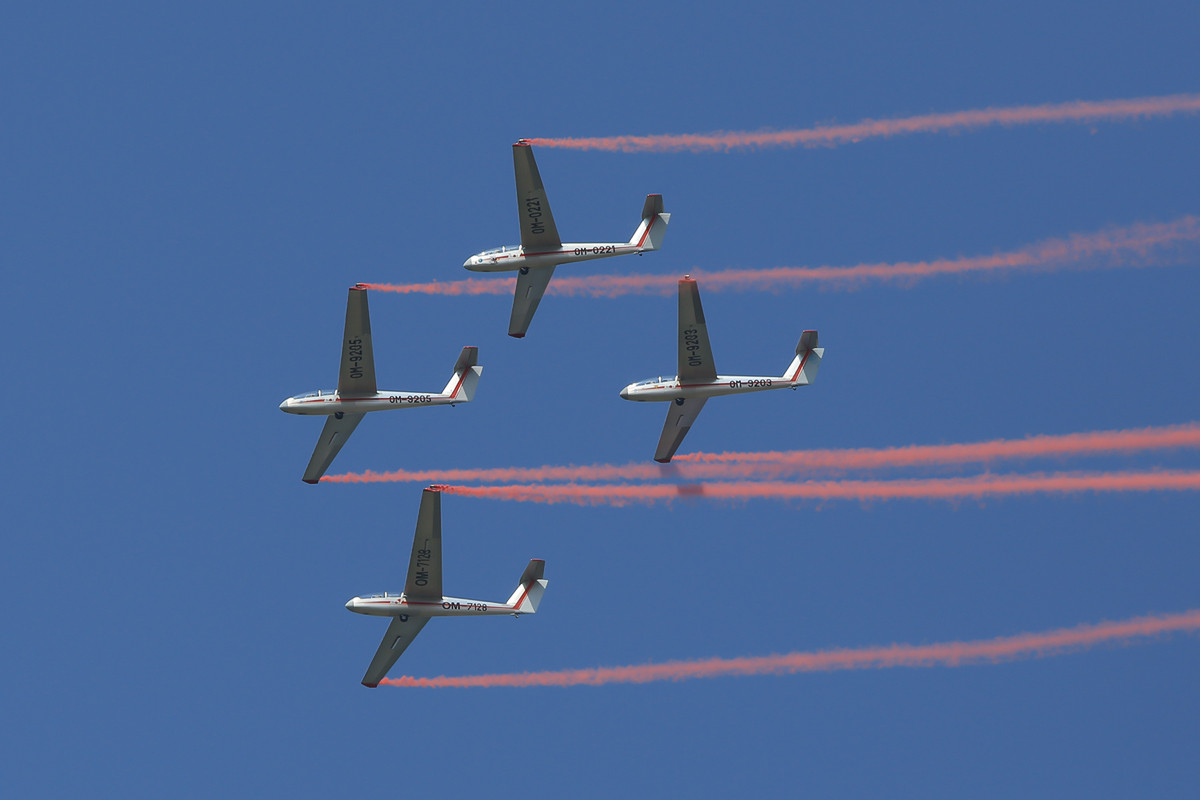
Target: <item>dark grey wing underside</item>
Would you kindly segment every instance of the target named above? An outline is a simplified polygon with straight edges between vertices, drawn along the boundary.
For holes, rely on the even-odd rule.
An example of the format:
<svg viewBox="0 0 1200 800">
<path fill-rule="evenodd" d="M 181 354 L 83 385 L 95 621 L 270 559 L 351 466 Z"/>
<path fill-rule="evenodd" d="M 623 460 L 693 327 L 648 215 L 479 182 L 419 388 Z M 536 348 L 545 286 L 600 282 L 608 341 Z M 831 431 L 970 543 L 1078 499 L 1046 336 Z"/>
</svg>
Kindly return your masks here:
<svg viewBox="0 0 1200 800">
<path fill-rule="evenodd" d="M 513 155 L 521 240 L 521 244 L 527 254 L 559 249 L 561 243 L 542 181 L 534 157 L 532 147 L 526 142 L 518 142 L 513 145 Z"/>
<path fill-rule="evenodd" d="M 703 407 L 707 398 L 678 398 L 672 402 L 666 418 L 654 458 L 658 462 L 665 463 L 670 461 Z"/>
<path fill-rule="evenodd" d="M 380 682 L 428 621 L 430 617 L 407 615 L 392 618 L 383 639 L 362 680 L 363 685 L 373 688 Z"/>
<path fill-rule="evenodd" d="M 678 379 L 682 385 L 716 381 L 717 376 L 697 284 L 694 279 L 687 278 L 679 280 L 678 316 Z"/>
<path fill-rule="evenodd" d="M 364 413 L 343 413 L 340 419 L 335 415 L 329 415 L 320 435 L 303 477 L 305 483 L 316 483 L 324 474 L 346 441 L 364 416 Z"/>
<path fill-rule="evenodd" d="M 352 286 L 349 290 L 339 373 L 338 392 L 341 397 L 355 397 L 374 396 L 377 391 L 367 296 L 367 290 Z"/>
<path fill-rule="evenodd" d="M 407 600 L 442 602 L 443 597 L 442 578 L 442 554 L 440 492 L 433 489 L 424 489 L 422 496 L 404 592 Z"/>
<path fill-rule="evenodd" d="M 518 272 L 513 304 L 510 318 L 509 335 L 515 338 L 521 338 L 525 336 L 528 328 L 557 265 L 552 265 L 547 267 L 530 268 Z"/>
</svg>

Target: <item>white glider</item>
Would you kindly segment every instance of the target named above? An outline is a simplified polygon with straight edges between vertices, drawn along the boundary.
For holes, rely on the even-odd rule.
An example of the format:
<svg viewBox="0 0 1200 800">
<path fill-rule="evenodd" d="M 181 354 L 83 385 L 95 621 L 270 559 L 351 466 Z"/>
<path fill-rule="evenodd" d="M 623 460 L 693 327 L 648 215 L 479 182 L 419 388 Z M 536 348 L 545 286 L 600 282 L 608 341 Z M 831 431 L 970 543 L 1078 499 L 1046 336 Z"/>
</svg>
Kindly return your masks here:
<svg viewBox="0 0 1200 800">
<path fill-rule="evenodd" d="M 484 251 L 467 259 L 463 266 L 469 270 L 483 272 L 518 271 L 517 280 L 508 334 L 518 339 L 524 337 L 556 267 L 561 264 L 657 250 L 663 241 L 670 214 L 663 212 L 662 195 L 646 195 L 641 221 L 629 242 L 597 243 L 563 243 L 559 237 L 531 147 L 527 140 L 520 140 L 513 145 L 513 152 L 521 237 L 522 243 Z"/>
<path fill-rule="evenodd" d="M 361 284 L 349 289 L 338 385 L 337 390 L 321 390 L 288 398 L 278 408 L 290 414 L 328 416 L 303 477 L 305 483 L 316 484 L 366 413 L 379 410 L 465 403 L 473 398 L 482 367 L 477 365 L 478 347 L 464 347 L 455 363 L 450 380 L 441 393 L 377 391 L 366 289 Z"/>
<path fill-rule="evenodd" d="M 715 368 L 696 280 L 686 276 L 679 281 L 678 344 L 678 375 L 672 378 L 660 377 L 630 384 L 619 393 L 623 399 L 638 401 L 672 401 L 670 406 L 654 459 L 665 464 L 670 461 L 709 397 L 786 388 L 794 389 L 811 384 L 815 379 L 825 349 L 818 346 L 817 330 L 804 331 L 796 348 L 796 355 L 781 377 L 717 375 Z"/>
<path fill-rule="evenodd" d="M 381 643 L 362 680 L 363 685 L 375 688 L 431 617 L 519 615 L 535 613 L 548 582 L 543 578 L 545 562 L 540 559 L 532 559 L 521 575 L 516 589 L 506 602 L 501 603 L 442 596 L 441 493 L 439 487 L 430 487 L 423 491 L 405 588 L 401 594 L 387 593 L 352 598 L 345 607 L 354 613 L 392 618 Z"/>
</svg>

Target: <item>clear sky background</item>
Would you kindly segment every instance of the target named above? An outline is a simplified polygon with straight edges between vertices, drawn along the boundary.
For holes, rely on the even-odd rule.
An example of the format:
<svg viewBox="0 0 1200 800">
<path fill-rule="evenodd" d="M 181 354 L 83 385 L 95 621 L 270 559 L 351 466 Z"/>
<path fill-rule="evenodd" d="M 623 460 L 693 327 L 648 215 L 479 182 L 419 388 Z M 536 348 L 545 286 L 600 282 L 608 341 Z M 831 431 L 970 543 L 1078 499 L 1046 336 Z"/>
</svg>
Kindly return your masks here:
<svg viewBox="0 0 1200 800">
<path fill-rule="evenodd" d="M 518 138 L 793 128 L 941 111 L 1200 91 L 1197 3 L 823 4 L 754 3 L 458 4 L 212 3 L 200 6 L 70 3 L 9 7 L 0 18 L 4 374 L 6 418 L 0 783 L 14 796 L 692 796 L 1193 796 L 1200 773 L 1200 643 L 1194 635 L 1005 665 L 861 671 L 557 689 L 367 690 L 358 683 L 386 625 L 342 608 L 352 595 L 402 588 L 421 486 L 304 485 L 299 479 L 322 423 L 277 411 L 285 396 L 333 385 L 348 285 L 462 279 L 468 254 L 517 240 L 510 144 Z M 434 621 L 391 673 L 427 676 L 591 667 L 997 636 L 1199 607 L 1195 493 L 871 503 L 690 502 L 614 509 L 444 498 L 445 586 L 451 594 L 503 600 L 529 557 L 545 557 L 550 587 L 535 618 Z M 802 329 L 818 327 L 827 355 L 814 387 L 710 402 L 682 451 L 877 447 L 1173 424 L 1196 420 L 1200 272 L 1194 252 L 1178 266 L 933 279 L 905 287 L 702 294 L 720 371 L 780 374 Z M 1200 213 L 1200 118 L 1186 115 L 1137 122 L 1033 126 L 875 140 L 832 148 L 626 155 L 537 149 L 559 230 L 567 240 L 625 240 L 648 192 L 662 192 L 673 220 L 662 252 L 580 266 L 579 271 L 681 274 L 693 270 L 899 261 L 1006 251 L 1047 238 Z M 371 294 L 378 381 L 386 389 L 440 390 L 462 344 L 479 345 L 484 374 L 473 404 L 368 416 L 330 471 L 649 461 L 666 407 L 621 401 L 624 384 L 675 369 L 673 297 L 546 298 L 524 341 L 505 336 L 510 298 Z M 1195 451 L 995 467 L 999 470 L 1197 467 Z"/>
</svg>

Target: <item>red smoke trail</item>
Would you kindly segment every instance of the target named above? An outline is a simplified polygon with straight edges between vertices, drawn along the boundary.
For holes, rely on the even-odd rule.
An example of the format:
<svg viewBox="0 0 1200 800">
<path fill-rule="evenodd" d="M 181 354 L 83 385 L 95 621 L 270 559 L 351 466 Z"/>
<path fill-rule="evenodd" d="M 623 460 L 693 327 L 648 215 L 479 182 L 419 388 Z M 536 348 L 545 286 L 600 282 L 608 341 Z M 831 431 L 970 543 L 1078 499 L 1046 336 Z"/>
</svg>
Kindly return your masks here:
<svg viewBox="0 0 1200 800">
<path fill-rule="evenodd" d="M 478 468 L 464 468 L 436 470 L 372 472 L 352 473 L 323 476 L 321 482 L 352 483 L 408 482 L 435 483 L 458 481 L 493 481 L 500 482 L 523 481 L 542 481 L 651 480 L 673 476 L 677 470 L 664 466 L 643 464 L 609 465 L 598 464 L 587 466 L 566 465 L 562 466 Z"/>
<path fill-rule="evenodd" d="M 949 642 L 926 645 L 893 644 L 889 646 L 793 653 L 761 657 L 721 658 L 647 665 L 453 677 L 422 678 L 402 677 L 381 680 L 385 685 L 436 688 L 461 688 L 599 685 L 614 683 L 642 683 L 732 676 L 905 667 L 965 666 L 1053 656 L 1090 648 L 1102 643 L 1129 643 L 1134 640 L 1177 632 L 1194 632 L 1200 629 L 1200 608 L 1176 614 L 1138 617 L 1118 622 L 1109 622 L 984 640 Z"/>
<path fill-rule="evenodd" d="M 866 263 L 850 266 L 784 267 L 761 269 L 735 269 L 707 272 L 697 269 L 691 271 L 707 290 L 774 291 L 817 284 L 845 289 L 872 281 L 898 281 L 910 283 L 920 279 L 951 274 L 995 274 L 1004 270 L 1053 271 L 1069 268 L 1130 266 L 1145 267 L 1173 263 L 1164 254 L 1154 255 L 1151 250 L 1200 240 L 1200 217 L 1189 215 L 1167 223 L 1139 224 L 1044 241 L 1013 251 L 986 255 L 912 262 Z M 614 297 L 632 294 L 672 295 L 677 292 L 678 275 L 565 275 L 554 278 L 546 293 L 573 296 Z M 377 291 L 449 295 L 512 294 L 516 278 L 470 279 L 455 281 L 402 284 L 363 283 L 364 287 Z"/>
<path fill-rule="evenodd" d="M 491 481 L 496 482 L 529 481 L 545 482 L 631 480 L 776 477 L 802 472 L 866 470 L 917 466 L 992 462 L 996 460 L 1087 455 L 1200 446 L 1200 423 L 1187 423 L 1182 425 L 1056 435 L 1041 435 L 1018 440 L 997 440 L 975 443 L 833 450 L 807 450 L 776 452 L 695 453 L 676 456 L 671 467 L 640 463 L 619 465 L 515 467 L 350 473 L 324 476 L 321 481 L 342 483 Z"/>
<path fill-rule="evenodd" d="M 1120 121 L 1200 111 L 1200 94 L 1179 94 L 1166 96 L 983 109 L 931 114 L 895 119 L 867 119 L 854 124 L 817 126 L 805 129 L 750 132 L 718 132 L 707 134 L 674 134 L 572 138 L 533 138 L 530 143 L 546 147 L 627 152 L 729 151 L 737 149 L 776 147 L 830 147 L 872 139 L 919 133 L 958 132 L 996 125 L 1012 126 L 1045 123 L 1088 123 L 1100 121 Z"/>
<path fill-rule="evenodd" d="M 1063 494 L 1089 491 L 1096 492 L 1190 491 L 1200 489 L 1200 471 L 1163 471 L 1155 472 L 1070 473 L 987 475 L 959 478 L 876 481 L 830 481 L 712 483 L 678 486 L 673 484 L 588 486 L 575 484 L 555 485 L 468 486 L 448 485 L 439 487 L 446 493 L 482 498 L 553 504 L 567 502 L 583 505 L 623 506 L 633 502 L 650 503 L 674 499 L 683 495 L 729 500 L 772 499 L 801 499 L 879 501 L 901 499 L 954 499 L 1033 494 Z"/>
<path fill-rule="evenodd" d="M 454 281 L 433 281 L 425 283 L 403 284 L 367 283 L 359 284 L 369 290 L 392 292 L 404 294 L 413 293 L 457 296 L 466 295 L 503 295 L 512 294 L 515 289 L 516 277 L 483 279 L 471 278 Z"/>
<path fill-rule="evenodd" d="M 780 475 L 792 472 L 865 470 L 918 466 L 992 462 L 996 460 L 1089 455 L 1200 446 L 1200 423 L 1187 423 L 1181 425 L 1055 435 L 1042 435 L 1019 439 L 1002 439 L 973 443 L 833 450 L 806 450 L 775 452 L 694 453 L 675 456 L 674 461 L 680 462 L 681 475 L 689 478 L 704 477 L 742 477 Z M 732 471 L 701 472 L 699 466 L 718 466 L 733 467 Z"/>
</svg>

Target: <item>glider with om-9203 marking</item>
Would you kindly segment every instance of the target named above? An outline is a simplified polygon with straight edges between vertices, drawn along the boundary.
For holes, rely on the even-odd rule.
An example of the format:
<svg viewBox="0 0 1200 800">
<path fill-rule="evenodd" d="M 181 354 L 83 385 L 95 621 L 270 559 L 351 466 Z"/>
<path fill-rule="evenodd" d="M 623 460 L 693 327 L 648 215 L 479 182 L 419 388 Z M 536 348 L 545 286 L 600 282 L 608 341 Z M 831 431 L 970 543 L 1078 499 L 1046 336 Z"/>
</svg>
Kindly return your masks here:
<svg viewBox="0 0 1200 800">
<path fill-rule="evenodd" d="M 661 245 L 671 216 L 664 212 L 661 194 L 646 195 L 640 222 L 629 242 L 591 243 L 563 243 L 559 236 L 529 141 L 523 139 L 513 144 L 513 153 L 521 243 L 484 251 L 468 258 L 463 265 L 467 270 L 483 272 L 518 271 L 508 334 L 516 339 L 524 337 L 557 265 L 657 250 Z"/>
<path fill-rule="evenodd" d="M 796 347 L 795 356 L 782 376 L 761 376 L 717 375 L 696 280 L 686 276 L 678 283 L 678 372 L 676 377 L 659 377 L 630 384 L 619 393 L 622 398 L 635 401 L 667 401 L 671 403 L 654 457 L 655 461 L 666 463 L 670 461 L 709 397 L 786 388 L 794 389 L 811 384 L 815 379 L 825 349 L 818 346 L 818 333 L 814 330 L 804 331 Z"/>
</svg>

